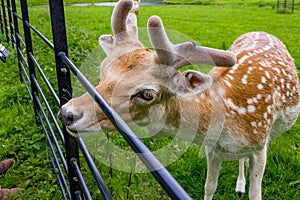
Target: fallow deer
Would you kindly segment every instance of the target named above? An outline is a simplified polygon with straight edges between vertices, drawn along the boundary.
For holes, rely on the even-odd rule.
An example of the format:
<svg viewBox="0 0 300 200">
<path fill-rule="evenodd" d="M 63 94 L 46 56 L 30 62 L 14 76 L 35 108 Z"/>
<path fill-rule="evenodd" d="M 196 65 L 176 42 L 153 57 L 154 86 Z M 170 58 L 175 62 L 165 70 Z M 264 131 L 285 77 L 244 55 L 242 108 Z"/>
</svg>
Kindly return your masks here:
<svg viewBox="0 0 300 200">
<path fill-rule="evenodd" d="M 173 45 L 168 38 L 161 20 L 158 16 L 152 16 L 148 21 L 148 34 L 154 50 L 146 49 L 138 39 L 138 32 L 135 15 L 129 13 L 133 4 L 132 0 L 120 0 L 114 10 L 112 17 L 112 29 L 115 36 L 103 35 L 99 38 L 99 42 L 107 56 L 100 65 L 100 82 L 95 88 L 128 124 L 146 126 L 149 131 L 156 131 L 157 135 L 176 135 L 181 139 L 191 141 L 199 145 L 204 144 L 206 148 L 207 164 L 208 168 L 205 186 L 205 199 L 211 199 L 216 189 L 218 176 L 222 160 L 240 159 L 239 175 L 235 191 L 241 194 L 245 192 L 244 159 L 249 158 L 250 181 L 249 198 L 253 200 L 261 199 L 261 185 L 266 163 L 268 142 L 290 128 L 296 120 L 300 111 L 299 96 L 299 83 L 294 62 L 284 44 L 277 38 L 264 32 L 250 32 L 239 37 L 232 45 L 229 52 L 198 46 L 192 42 Z M 73 99 L 61 107 L 59 117 L 73 136 L 81 133 L 115 129 L 110 121 L 96 104 L 88 93 Z M 208 75 L 197 71 L 187 70 L 182 73 L 178 71 L 181 67 L 195 64 L 205 64 L 215 66 Z"/>
</svg>

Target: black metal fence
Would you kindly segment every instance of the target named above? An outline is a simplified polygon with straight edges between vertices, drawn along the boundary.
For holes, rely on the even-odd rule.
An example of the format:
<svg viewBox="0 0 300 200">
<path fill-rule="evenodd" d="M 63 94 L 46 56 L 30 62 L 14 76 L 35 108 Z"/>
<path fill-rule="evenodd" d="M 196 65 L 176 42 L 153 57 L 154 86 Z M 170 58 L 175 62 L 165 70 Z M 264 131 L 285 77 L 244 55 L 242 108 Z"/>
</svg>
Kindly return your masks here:
<svg viewBox="0 0 300 200">
<path fill-rule="evenodd" d="M 277 0 L 277 5 L 276 3 L 277 11 L 277 12 L 288 13 L 288 12 L 293 13 L 294 11 L 294 0 Z"/>
<path fill-rule="evenodd" d="M 53 43 L 30 23 L 27 0 L 21 0 L 17 2 L 14 0 L 1 0 L 1 7 L 0 26 L 2 35 L 4 35 L 7 43 L 11 43 L 17 55 L 17 62 L 21 81 L 25 84 L 32 101 L 33 108 L 36 118 L 37 124 L 42 127 L 46 136 L 51 151 L 50 158 L 54 172 L 61 190 L 62 195 L 64 199 L 92 199 L 88 186 L 80 169 L 80 162 L 87 162 L 90 170 L 104 199 L 113 199 L 88 151 L 85 144 L 81 138 L 75 138 L 66 133 L 66 128 L 57 121 L 56 114 L 57 109 L 72 98 L 71 71 L 75 76 L 93 97 L 131 147 L 140 157 L 142 161 L 172 199 L 191 199 L 185 191 L 162 165 L 157 159 L 120 117 L 105 101 L 76 67 L 68 57 L 68 50 L 65 21 L 64 5 L 62 0 L 49 0 L 49 5 L 52 28 Z M 55 58 L 57 79 L 58 94 L 46 75 L 36 58 L 34 54 L 34 46 L 32 40 L 33 35 L 45 43 L 52 51 Z M 79 161 L 79 151 L 81 150 L 84 160 Z M 41 88 L 41 84 L 46 85 L 47 91 Z M 57 105 L 49 103 L 50 97 Z M 18 30 L 20 26 L 24 27 L 22 31 Z M 20 16 L 17 11 L 22 11 Z"/>
</svg>

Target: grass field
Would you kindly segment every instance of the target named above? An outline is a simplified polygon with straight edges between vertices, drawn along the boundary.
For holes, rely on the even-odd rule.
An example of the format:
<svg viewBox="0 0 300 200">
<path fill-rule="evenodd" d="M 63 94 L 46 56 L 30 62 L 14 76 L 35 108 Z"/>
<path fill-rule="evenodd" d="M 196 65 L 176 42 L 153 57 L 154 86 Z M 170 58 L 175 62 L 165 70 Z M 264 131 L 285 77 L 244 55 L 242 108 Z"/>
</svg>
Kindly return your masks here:
<svg viewBox="0 0 300 200">
<path fill-rule="evenodd" d="M 1 112 L 0 123 L 0 160 L 10 157 L 17 159 L 17 165 L 4 176 L 0 176 L 0 188 L 20 187 L 24 191 L 19 199 L 60 199 L 59 190 L 48 159 L 48 148 L 45 144 L 46 140 L 39 127 L 35 126 L 34 116 L 28 102 L 29 98 L 23 85 L 19 82 L 15 60 L 15 54 L 11 53 L 7 64 L 0 64 L 0 103 Z M 297 8 L 293 15 L 276 14 L 274 6 L 267 4 L 263 6 L 253 5 L 232 5 L 220 6 L 210 5 L 206 6 L 196 5 L 189 6 L 177 5 L 145 6 L 141 8 L 141 14 L 138 18 L 139 28 L 145 28 L 148 18 L 152 15 L 158 15 L 162 18 L 167 29 L 177 31 L 192 38 L 198 44 L 221 49 L 228 48 L 238 36 L 247 32 L 261 30 L 275 35 L 284 42 L 295 60 L 296 65 L 300 71 L 300 14 Z M 300 121 L 298 121 L 292 129 L 270 143 L 268 153 L 269 154 L 263 184 L 263 199 L 279 200 L 300 199 Z M 111 33 L 110 24 L 111 7 L 97 7 L 93 6 L 81 7 L 65 6 L 70 56 L 77 66 L 81 66 L 88 54 L 98 46 L 98 37 L 102 34 Z M 127 185 L 130 174 L 114 170 L 110 175 L 110 168 L 98 163 L 101 173 L 109 186 L 115 199 L 126 199 L 127 193 L 130 199 L 167 199 L 166 195 L 150 174 L 133 174 L 130 187 Z M 204 185 L 206 174 L 206 159 L 201 156 L 201 149 L 193 144 L 182 156 L 168 167 L 172 174 L 194 199 L 202 199 L 204 192 Z M 215 199 L 237 199 L 234 193 L 236 179 L 238 172 L 238 162 L 234 161 L 223 162 L 219 178 L 219 185 L 215 195 Z M 51 38 L 48 6 L 31 6 L 30 11 L 31 23 L 47 36 Z M 43 64 L 44 71 L 54 80 L 55 79 L 53 59 L 48 57 L 49 51 L 34 37 L 34 52 Z M 150 149 L 154 150 L 166 143 L 168 139 L 145 139 Z M 94 199 L 101 199 L 99 193 L 91 180 L 90 184 Z M 120 144 L 124 143 L 121 138 L 115 136 Z M 8 48 L 12 49 L 9 45 L 4 43 Z M 87 172 L 85 175 L 90 176 Z"/>
</svg>

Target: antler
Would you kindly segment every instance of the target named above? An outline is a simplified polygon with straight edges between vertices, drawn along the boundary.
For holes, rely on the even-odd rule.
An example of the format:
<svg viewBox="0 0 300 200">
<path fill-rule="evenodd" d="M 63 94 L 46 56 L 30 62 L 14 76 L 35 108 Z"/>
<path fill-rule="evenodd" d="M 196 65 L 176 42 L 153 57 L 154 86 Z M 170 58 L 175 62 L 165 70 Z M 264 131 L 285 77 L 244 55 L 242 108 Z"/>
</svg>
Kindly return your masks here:
<svg viewBox="0 0 300 200">
<path fill-rule="evenodd" d="M 172 44 L 168 38 L 161 20 L 158 16 L 152 16 L 148 21 L 148 34 L 151 42 L 157 54 L 158 58 L 157 62 L 163 64 L 169 65 L 177 69 L 192 64 L 206 64 L 214 66 L 233 66 L 235 63 L 235 55 L 230 52 L 204 47 L 198 46 L 192 42 L 188 42 L 176 45 Z"/>
<path fill-rule="evenodd" d="M 115 35 L 126 32 L 127 28 L 126 27 L 127 18 L 130 11 L 133 5 L 133 1 L 131 0 L 120 0 L 117 4 L 113 12 L 111 20 L 111 24 L 114 35 Z"/>
<path fill-rule="evenodd" d="M 120 0 L 117 4 L 113 12 L 111 20 L 111 25 L 114 36 L 106 34 L 102 35 L 99 39 L 99 43 L 107 55 L 111 54 L 113 52 L 120 52 L 118 51 L 124 52 L 139 48 L 144 46 L 141 43 L 138 38 L 137 20 L 135 14 L 129 13 L 133 5 L 133 0 Z"/>
</svg>

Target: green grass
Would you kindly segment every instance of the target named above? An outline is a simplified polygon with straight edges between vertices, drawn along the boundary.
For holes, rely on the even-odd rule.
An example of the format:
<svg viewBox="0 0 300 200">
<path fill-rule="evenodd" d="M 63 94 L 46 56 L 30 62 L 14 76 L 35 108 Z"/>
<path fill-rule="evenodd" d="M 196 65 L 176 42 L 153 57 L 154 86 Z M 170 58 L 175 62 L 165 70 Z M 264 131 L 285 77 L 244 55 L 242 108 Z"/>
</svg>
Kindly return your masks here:
<svg viewBox="0 0 300 200">
<path fill-rule="evenodd" d="M 60 199 L 59 190 L 48 159 L 49 149 L 45 144 L 46 140 L 40 128 L 36 127 L 32 111 L 27 103 L 29 99 L 24 86 L 18 80 L 17 67 L 14 54 L 12 53 L 7 64 L 0 64 L 0 75 L 1 79 L 0 102 L 1 111 L 0 124 L 0 159 L 14 157 L 17 161 L 17 165 L 4 176 L 0 176 L 0 186 L 4 188 L 11 187 L 19 187 L 24 191 L 20 199 Z M 300 70 L 300 49 L 299 45 L 300 31 L 300 15 L 297 9 L 293 15 L 286 15 L 276 14 L 274 7 L 268 5 L 261 7 L 256 5 L 238 6 L 199 6 L 173 6 L 141 6 L 141 14 L 138 19 L 140 28 L 145 28 L 148 18 L 153 14 L 161 16 L 167 29 L 176 30 L 188 36 L 201 45 L 217 48 L 229 48 L 230 44 L 240 35 L 250 31 L 263 30 L 275 35 L 285 43 L 295 60 L 296 65 Z M 292 129 L 270 143 L 268 153 L 268 160 L 263 183 L 263 199 L 300 199 L 300 133 L 300 121 L 298 121 Z M 70 56 L 77 66 L 81 66 L 88 54 L 98 46 L 98 37 L 102 34 L 111 33 L 110 24 L 111 7 L 69 7 L 65 7 L 70 52 Z M 95 160 L 115 199 L 126 199 L 127 192 L 130 199 L 167 199 L 166 195 L 150 174 L 134 174 L 128 188 L 129 173 L 114 171 Z M 204 192 L 204 185 L 206 174 L 206 162 L 202 155 L 199 147 L 193 145 L 175 162 L 168 166 L 169 170 L 194 199 L 202 199 Z M 238 171 L 238 162 L 233 161 L 223 163 L 219 179 L 219 185 L 215 195 L 215 199 L 237 199 L 234 193 L 235 183 Z M 47 6 L 30 7 L 30 22 L 50 38 L 49 10 Z M 51 81 L 55 84 L 55 74 L 53 58 L 48 56 L 50 52 L 34 37 L 34 50 L 45 71 L 50 77 Z M 165 145 L 170 139 L 161 138 L 145 140 L 150 149 L 155 150 Z M 91 178 L 87 178 L 95 199 L 100 199 L 100 194 Z M 117 133 L 109 137 L 113 138 L 114 142 L 126 149 L 125 143 Z M 89 172 L 84 172 L 86 176 L 90 177 Z"/>
</svg>

